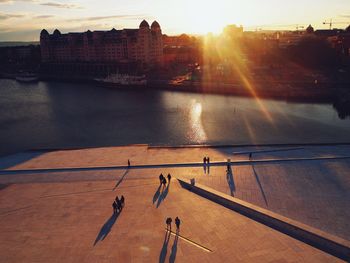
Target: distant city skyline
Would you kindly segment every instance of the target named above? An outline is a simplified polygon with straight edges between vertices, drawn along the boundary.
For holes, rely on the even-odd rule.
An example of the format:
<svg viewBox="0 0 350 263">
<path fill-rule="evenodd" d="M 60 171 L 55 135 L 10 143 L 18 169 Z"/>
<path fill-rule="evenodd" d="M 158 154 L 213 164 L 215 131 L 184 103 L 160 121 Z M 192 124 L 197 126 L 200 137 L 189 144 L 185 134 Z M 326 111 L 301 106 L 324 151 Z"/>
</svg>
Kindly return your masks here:
<svg viewBox="0 0 350 263">
<path fill-rule="evenodd" d="M 298 0 L 292 1 L 262 0 L 246 0 L 242 2 L 234 0 L 218 0 L 214 2 L 194 0 L 189 1 L 183 0 L 172 1 L 168 0 L 155 0 L 147 1 L 133 0 L 123 1 L 105 0 L 97 1 L 89 0 L 85 1 L 79 0 L 0 0 L 0 41 L 38 41 L 40 31 L 44 28 L 52 32 L 56 27 L 62 32 L 76 32 L 89 30 L 107 30 L 113 28 L 137 28 L 140 22 L 145 19 L 151 22 L 156 19 L 162 26 L 163 33 L 170 35 L 175 35 L 183 33 L 192 34 L 220 33 L 225 25 L 232 24 L 242 25 L 247 30 L 261 29 L 266 30 L 295 30 L 297 26 L 301 28 L 311 24 L 316 28 L 329 28 L 329 25 L 323 25 L 323 21 L 333 20 L 335 28 L 345 28 L 350 22 L 350 5 L 348 0 L 338 0 L 330 1 L 322 0 L 305 1 Z"/>
</svg>

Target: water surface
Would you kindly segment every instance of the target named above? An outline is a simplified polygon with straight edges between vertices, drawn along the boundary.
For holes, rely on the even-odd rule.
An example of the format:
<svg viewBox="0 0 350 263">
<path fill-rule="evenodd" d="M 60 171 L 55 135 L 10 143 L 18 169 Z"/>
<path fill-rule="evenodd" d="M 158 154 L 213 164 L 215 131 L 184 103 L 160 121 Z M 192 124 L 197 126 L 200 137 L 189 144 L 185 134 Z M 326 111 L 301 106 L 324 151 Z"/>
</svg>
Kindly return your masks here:
<svg viewBox="0 0 350 263">
<path fill-rule="evenodd" d="M 261 100 L 240 97 L 153 90 L 137 91 L 108 89 L 92 85 L 45 82 L 30 84 L 22 84 L 12 80 L 0 80 L 0 154 L 8 153 L 32 149 L 106 146 L 132 144 L 172 145 L 189 144 L 260 144 L 291 143 L 326 143 L 349 142 L 350 119 L 341 120 L 331 104 L 311 103 L 293 103 L 265 99 Z"/>
</svg>

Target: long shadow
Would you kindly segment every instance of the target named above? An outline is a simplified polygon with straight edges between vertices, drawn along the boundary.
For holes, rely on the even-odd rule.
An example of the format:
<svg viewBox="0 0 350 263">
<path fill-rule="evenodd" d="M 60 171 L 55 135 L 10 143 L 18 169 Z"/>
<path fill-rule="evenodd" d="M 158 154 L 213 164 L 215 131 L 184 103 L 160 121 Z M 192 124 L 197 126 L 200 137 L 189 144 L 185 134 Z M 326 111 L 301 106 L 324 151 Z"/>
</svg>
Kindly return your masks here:
<svg viewBox="0 0 350 263">
<path fill-rule="evenodd" d="M 0 184 L 0 190 L 2 190 L 8 187 L 10 185 L 8 184 Z"/>
<path fill-rule="evenodd" d="M 255 167 L 254 169 L 254 165 L 252 165 L 252 167 L 256 180 L 258 184 L 263 197 L 266 205 L 267 207 L 268 205 L 267 199 L 264 192 L 260 181 L 257 173 L 256 172 Z"/>
<path fill-rule="evenodd" d="M 234 196 L 234 193 L 236 189 L 234 180 L 231 166 L 230 168 L 227 172 L 227 180 L 229 188 L 230 188 L 231 196 Z"/>
<path fill-rule="evenodd" d="M 94 245 L 95 246 L 99 241 L 103 241 L 109 233 L 111 230 L 111 229 L 116 221 L 120 213 L 113 213 L 111 216 L 105 223 L 100 230 L 100 231 L 95 240 Z"/>
<path fill-rule="evenodd" d="M 130 169 L 127 169 L 117 183 L 113 189 L 113 191 L 120 185 L 126 175 L 128 174 L 129 170 Z"/>
<path fill-rule="evenodd" d="M 153 204 L 156 202 L 159 197 L 160 193 L 161 185 L 161 183 L 158 188 L 153 197 Z"/>
<path fill-rule="evenodd" d="M 169 259 L 169 263 L 174 263 L 176 258 L 177 249 L 178 237 L 179 232 L 177 230 L 173 245 L 171 251 L 171 253 Z"/>
<path fill-rule="evenodd" d="M 164 201 L 168 194 L 169 190 L 170 183 L 169 182 L 166 188 L 165 188 L 159 197 L 158 200 L 156 207 L 158 208 L 162 202 L 163 201 Z"/>
<path fill-rule="evenodd" d="M 0 169 L 5 169 L 16 166 L 16 165 L 27 162 L 28 161 L 38 157 L 46 153 L 49 153 L 49 151 L 26 151 L 28 152 L 19 153 L 1 157 L 0 160 Z"/>
<path fill-rule="evenodd" d="M 159 259 L 159 263 L 164 263 L 166 258 L 168 244 L 170 239 L 171 233 L 170 231 L 166 231 L 164 240 L 162 249 L 160 253 Z"/>
</svg>

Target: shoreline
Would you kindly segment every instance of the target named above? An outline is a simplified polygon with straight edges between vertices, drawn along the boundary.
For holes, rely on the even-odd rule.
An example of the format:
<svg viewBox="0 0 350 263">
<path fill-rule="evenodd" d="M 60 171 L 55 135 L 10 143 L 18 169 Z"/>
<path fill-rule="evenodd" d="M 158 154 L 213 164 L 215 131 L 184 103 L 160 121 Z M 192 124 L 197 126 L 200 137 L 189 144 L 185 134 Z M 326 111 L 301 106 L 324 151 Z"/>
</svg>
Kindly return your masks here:
<svg viewBox="0 0 350 263">
<path fill-rule="evenodd" d="M 205 83 L 197 82 L 168 83 L 171 80 L 149 80 L 147 85 L 142 87 L 129 85 L 127 86 L 119 86 L 112 84 L 105 84 L 99 83 L 93 79 L 80 77 L 59 77 L 51 75 L 47 76 L 39 75 L 39 81 L 56 82 L 75 84 L 90 84 L 97 85 L 104 88 L 119 90 L 162 90 L 192 93 L 196 93 L 222 95 L 227 95 L 247 97 L 256 97 L 283 100 L 292 101 L 319 102 L 333 102 L 337 97 L 337 93 L 344 91 L 350 91 L 349 87 L 350 83 L 336 82 L 321 82 L 316 84 L 311 82 L 283 81 L 269 83 L 263 82 L 254 83 L 254 91 L 250 90 L 240 83 L 204 82 Z M 15 74 L 6 75 L 0 75 L 0 79 L 15 79 Z"/>
</svg>

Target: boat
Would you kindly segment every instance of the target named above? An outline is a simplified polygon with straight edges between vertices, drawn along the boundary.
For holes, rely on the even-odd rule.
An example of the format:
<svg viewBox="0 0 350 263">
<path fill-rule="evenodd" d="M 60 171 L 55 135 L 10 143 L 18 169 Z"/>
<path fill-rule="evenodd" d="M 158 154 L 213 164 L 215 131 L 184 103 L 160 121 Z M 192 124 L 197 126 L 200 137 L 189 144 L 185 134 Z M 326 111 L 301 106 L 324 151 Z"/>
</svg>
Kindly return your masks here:
<svg viewBox="0 0 350 263">
<path fill-rule="evenodd" d="M 147 81 L 145 75 L 136 76 L 138 75 L 119 74 L 117 73 L 118 74 L 113 74 L 109 75 L 105 78 L 99 78 L 93 79 L 98 83 L 103 84 L 108 86 L 117 87 L 123 87 L 136 86 L 140 87 L 145 86 L 147 85 Z"/>
<path fill-rule="evenodd" d="M 37 75 L 29 73 L 24 73 L 26 74 L 22 74 L 15 77 L 15 78 L 17 81 L 26 83 L 37 82 L 39 80 Z"/>
</svg>

